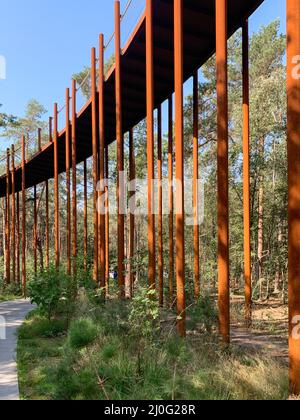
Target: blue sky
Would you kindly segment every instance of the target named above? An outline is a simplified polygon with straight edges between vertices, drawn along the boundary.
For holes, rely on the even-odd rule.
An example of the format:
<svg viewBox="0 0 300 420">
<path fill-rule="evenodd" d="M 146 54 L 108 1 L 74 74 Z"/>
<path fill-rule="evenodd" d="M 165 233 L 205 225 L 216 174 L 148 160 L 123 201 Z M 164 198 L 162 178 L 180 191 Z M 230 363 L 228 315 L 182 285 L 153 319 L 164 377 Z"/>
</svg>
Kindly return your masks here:
<svg viewBox="0 0 300 420">
<path fill-rule="evenodd" d="M 0 26 L 0 55 L 5 56 L 7 63 L 7 80 L 0 80 L 0 101 L 3 105 L 2 110 L 15 115 L 22 116 L 27 103 L 30 99 L 34 98 L 41 102 L 51 114 L 54 101 L 63 104 L 66 87 L 70 86 L 71 77 L 73 73 L 79 71 L 90 62 L 90 47 L 96 46 L 99 32 L 103 32 L 107 39 L 113 31 L 114 0 L 88 0 L 84 2 L 77 0 L 3 0 L 1 5 Z M 250 28 L 252 32 L 256 30 L 263 24 L 267 24 L 276 18 L 280 18 L 282 23 L 282 31 L 285 32 L 285 0 L 266 0 L 260 8 L 252 17 L 250 21 Z M 123 25 L 123 40 L 128 37 L 137 20 L 143 8 L 144 0 L 133 0 L 133 7 Z M 121 0 L 122 11 L 128 0 Z M 0 147 L 3 148 L 3 138 Z"/>
</svg>

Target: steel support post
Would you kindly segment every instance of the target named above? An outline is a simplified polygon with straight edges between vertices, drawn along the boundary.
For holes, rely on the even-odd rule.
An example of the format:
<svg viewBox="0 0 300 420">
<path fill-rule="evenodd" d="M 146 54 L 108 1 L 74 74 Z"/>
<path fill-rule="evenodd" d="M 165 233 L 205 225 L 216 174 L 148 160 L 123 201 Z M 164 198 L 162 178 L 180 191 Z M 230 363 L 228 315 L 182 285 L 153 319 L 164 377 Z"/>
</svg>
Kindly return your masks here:
<svg viewBox="0 0 300 420">
<path fill-rule="evenodd" d="M 174 49 L 175 55 L 174 59 L 175 75 L 175 148 L 176 170 L 176 268 L 177 290 L 178 331 L 180 336 L 185 337 L 186 333 L 186 307 L 185 284 L 185 225 L 184 202 L 184 147 L 183 124 L 183 0 L 174 0 Z"/>
<path fill-rule="evenodd" d="M 199 205 L 198 207 L 199 199 L 198 183 L 199 173 L 199 160 L 198 156 L 199 150 L 198 144 L 199 128 L 198 111 L 199 107 L 198 90 L 198 71 L 196 71 L 193 77 L 193 199 L 194 221 L 194 290 L 195 298 L 199 300 L 200 294 L 200 255 L 199 220 Z"/>
<path fill-rule="evenodd" d="M 94 246 L 93 261 L 94 259 L 93 270 L 93 277 L 94 281 L 98 284 L 99 279 L 98 258 L 98 220 L 97 205 L 98 193 L 97 189 L 98 179 L 98 149 L 97 126 L 97 102 L 96 79 L 96 52 L 95 48 L 92 48 L 91 53 L 91 85 L 92 107 L 92 141 L 93 163 L 93 221 L 94 233 L 93 238 Z"/>
<path fill-rule="evenodd" d="M 217 76 L 217 115 L 218 147 L 218 252 L 218 274 L 219 296 L 219 313 L 220 333 L 224 343 L 229 343 L 230 339 L 230 292 L 229 269 L 229 184 L 228 161 L 228 80 L 227 57 L 227 0 L 216 0 L 216 54 Z"/>
<path fill-rule="evenodd" d="M 66 175 L 66 192 L 67 206 L 66 229 L 66 243 L 67 265 L 67 273 L 70 277 L 71 273 L 71 177 L 70 173 L 71 159 L 71 153 L 70 118 L 70 91 L 68 87 L 66 90 L 66 124 L 65 145 L 66 157 L 65 155 Z"/>
<path fill-rule="evenodd" d="M 153 114 L 154 106 L 154 68 L 153 53 L 154 49 L 153 28 L 153 4 L 152 0 L 146 0 L 146 90 L 147 102 L 146 106 L 147 110 L 147 151 L 148 183 L 148 245 L 149 261 L 148 274 L 149 286 L 155 290 L 156 284 L 156 263 L 155 240 L 155 226 L 154 203 L 154 193 L 153 189 L 154 175 L 154 118 Z"/>
<path fill-rule="evenodd" d="M 122 103 L 121 80 L 121 41 L 120 2 L 116 0 L 115 5 L 115 86 L 116 108 L 116 128 L 117 150 L 117 168 L 118 172 L 117 177 L 117 197 L 118 219 L 118 279 L 120 295 L 121 300 L 125 298 L 125 273 L 124 275 L 125 268 L 124 264 L 125 256 L 125 233 L 124 202 L 124 181 L 123 177 L 124 173 L 124 141 L 122 127 Z"/>
<path fill-rule="evenodd" d="M 300 44 L 300 2 L 297 0 L 287 0 L 287 84 L 288 106 L 287 113 L 288 135 L 288 165 L 289 215 L 289 325 L 289 329 L 290 383 L 290 390 L 292 394 L 300 395 L 300 336 L 299 332 L 300 314 L 300 266 L 299 262 L 300 258 L 300 74 L 299 70 Z"/>
<path fill-rule="evenodd" d="M 158 169 L 158 281 L 159 303 L 162 307 L 164 303 L 164 269 L 163 246 L 163 200 L 162 177 L 162 115 L 161 104 L 158 108 L 158 133 L 157 140 L 158 138 L 157 147 L 157 157 L 158 161 L 157 165 Z"/>
<path fill-rule="evenodd" d="M 72 79 L 72 131 L 71 129 L 72 153 L 72 258 L 73 272 L 73 276 L 76 276 L 77 272 L 77 210 L 77 175 L 76 171 L 77 169 L 77 156 L 76 133 L 76 81 Z"/>
<path fill-rule="evenodd" d="M 244 269 L 245 291 L 245 318 L 247 327 L 251 327 L 252 311 L 252 295 L 251 272 L 251 241 L 250 218 L 250 135 L 249 102 L 249 30 L 248 21 L 247 19 L 243 26 L 243 105 L 243 191 L 244 213 Z"/>
</svg>

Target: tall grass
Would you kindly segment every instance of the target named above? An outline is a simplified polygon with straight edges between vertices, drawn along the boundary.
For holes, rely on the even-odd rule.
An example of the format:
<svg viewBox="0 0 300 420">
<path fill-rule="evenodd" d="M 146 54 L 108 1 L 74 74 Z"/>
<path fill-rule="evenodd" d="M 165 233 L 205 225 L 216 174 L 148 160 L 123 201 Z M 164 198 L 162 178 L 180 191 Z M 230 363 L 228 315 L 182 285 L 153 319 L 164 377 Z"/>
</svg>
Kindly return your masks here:
<svg viewBox="0 0 300 420">
<path fill-rule="evenodd" d="M 49 324 L 60 321 L 46 321 L 34 314 L 19 331 L 18 362 L 20 377 L 21 394 L 24 399 L 76 400 L 260 400 L 285 400 L 288 396 L 288 380 L 286 370 L 278 361 L 269 359 L 259 354 L 248 355 L 235 348 L 225 350 L 221 348 L 213 331 L 213 324 L 206 319 L 211 312 L 214 317 L 214 311 L 201 304 L 198 312 L 203 318 L 198 320 L 199 332 L 184 340 L 177 338 L 171 327 L 165 327 L 156 333 L 154 339 L 144 335 L 139 331 L 132 331 L 132 303 L 113 301 L 96 305 L 81 293 L 73 321 L 69 328 L 64 324 L 49 331 Z M 170 319 L 175 314 L 167 314 Z"/>
</svg>

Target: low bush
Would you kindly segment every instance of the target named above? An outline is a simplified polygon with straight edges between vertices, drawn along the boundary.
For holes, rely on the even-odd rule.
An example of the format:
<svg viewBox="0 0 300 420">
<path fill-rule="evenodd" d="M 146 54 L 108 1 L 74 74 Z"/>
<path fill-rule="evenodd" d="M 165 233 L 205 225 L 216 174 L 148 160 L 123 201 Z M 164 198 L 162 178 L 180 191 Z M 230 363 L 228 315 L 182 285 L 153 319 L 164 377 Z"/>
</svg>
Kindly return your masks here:
<svg viewBox="0 0 300 420">
<path fill-rule="evenodd" d="M 54 268 L 50 268 L 39 275 L 28 284 L 28 294 L 32 303 L 36 304 L 41 315 L 45 316 L 49 320 L 59 313 L 64 313 L 67 317 L 69 319 L 74 308 L 74 304 L 77 294 L 77 286 L 76 281 L 69 276 L 59 272 Z"/>
<path fill-rule="evenodd" d="M 0 301 L 3 301 L 14 300 L 21 297 L 22 295 L 22 288 L 20 284 L 18 283 L 14 283 L 6 284 L 3 279 L 4 278 L 0 278 Z"/>
<path fill-rule="evenodd" d="M 192 306 L 188 312 L 189 318 L 188 326 L 194 329 L 198 329 L 203 332 L 211 334 L 213 330 L 217 327 L 218 323 L 218 314 L 215 302 L 210 295 L 206 294 L 205 296 L 200 297 L 196 303 Z"/>
</svg>

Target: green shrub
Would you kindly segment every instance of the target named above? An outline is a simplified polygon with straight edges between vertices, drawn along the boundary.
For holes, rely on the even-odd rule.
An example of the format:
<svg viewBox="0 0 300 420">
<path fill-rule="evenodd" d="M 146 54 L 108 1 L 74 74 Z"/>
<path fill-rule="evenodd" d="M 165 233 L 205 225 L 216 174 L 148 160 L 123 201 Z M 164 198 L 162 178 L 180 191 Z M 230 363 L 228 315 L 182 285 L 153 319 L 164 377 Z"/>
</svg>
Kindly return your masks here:
<svg viewBox="0 0 300 420">
<path fill-rule="evenodd" d="M 41 315 L 46 316 L 49 320 L 59 312 L 66 313 L 69 318 L 77 295 L 77 286 L 75 280 L 71 278 L 71 277 L 59 272 L 54 268 L 50 268 L 50 269 L 42 273 L 29 283 L 28 288 L 28 294 L 32 303 L 36 304 Z"/>
<path fill-rule="evenodd" d="M 190 309 L 189 314 L 190 318 L 189 327 L 194 328 L 198 328 L 204 332 L 211 334 L 213 330 L 218 324 L 218 314 L 214 299 L 207 295 L 206 296 L 200 297 L 194 306 Z"/>
<path fill-rule="evenodd" d="M 0 277 L 0 301 L 3 300 L 13 300 L 22 296 L 22 290 L 21 285 L 17 283 L 13 283 L 7 284 L 4 282 L 3 278 Z"/>
<path fill-rule="evenodd" d="M 135 295 L 131 302 L 130 306 L 129 321 L 131 328 L 133 334 L 140 338 L 152 338 L 155 334 L 159 332 L 160 327 L 159 318 L 159 305 L 155 297 L 156 293 L 156 290 L 140 288 Z"/>
<path fill-rule="evenodd" d="M 95 341 L 98 335 L 98 330 L 96 326 L 91 319 L 86 318 L 82 318 L 73 322 L 70 327 L 68 337 L 68 342 L 71 348 L 75 349 L 79 349 L 87 346 Z"/>
</svg>

